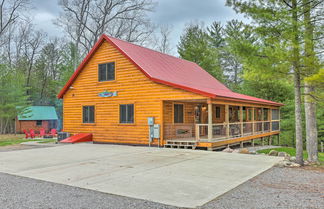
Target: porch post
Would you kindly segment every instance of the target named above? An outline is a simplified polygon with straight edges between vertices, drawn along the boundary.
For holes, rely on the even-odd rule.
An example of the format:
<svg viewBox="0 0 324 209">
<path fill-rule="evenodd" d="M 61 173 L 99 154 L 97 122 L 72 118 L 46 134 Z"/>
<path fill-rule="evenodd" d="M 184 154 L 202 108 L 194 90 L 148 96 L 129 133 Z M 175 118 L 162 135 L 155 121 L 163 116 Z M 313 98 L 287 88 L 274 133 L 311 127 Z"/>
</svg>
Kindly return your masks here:
<svg viewBox="0 0 324 209">
<path fill-rule="evenodd" d="M 225 117 L 226 131 L 226 135 L 228 139 L 229 137 L 229 106 L 227 103 L 225 106 Z"/>
<path fill-rule="evenodd" d="M 243 132 L 243 106 L 240 106 L 240 133 L 242 137 L 244 133 Z"/>
<path fill-rule="evenodd" d="M 212 103 L 210 99 L 207 100 L 208 106 L 208 140 L 212 140 L 213 135 L 212 130 L 213 129 L 212 124 L 213 123 L 212 118 Z"/>
<path fill-rule="evenodd" d="M 262 134 L 264 131 L 264 108 L 261 108 L 261 114 L 262 128 Z"/>
<path fill-rule="evenodd" d="M 269 117 L 268 121 L 270 121 L 269 130 L 269 132 L 272 132 L 272 110 L 273 109 L 269 108 Z"/>
<path fill-rule="evenodd" d="M 255 109 L 256 108 L 252 107 L 252 133 L 254 136 L 255 128 L 255 122 L 254 124 L 255 120 Z"/>
</svg>

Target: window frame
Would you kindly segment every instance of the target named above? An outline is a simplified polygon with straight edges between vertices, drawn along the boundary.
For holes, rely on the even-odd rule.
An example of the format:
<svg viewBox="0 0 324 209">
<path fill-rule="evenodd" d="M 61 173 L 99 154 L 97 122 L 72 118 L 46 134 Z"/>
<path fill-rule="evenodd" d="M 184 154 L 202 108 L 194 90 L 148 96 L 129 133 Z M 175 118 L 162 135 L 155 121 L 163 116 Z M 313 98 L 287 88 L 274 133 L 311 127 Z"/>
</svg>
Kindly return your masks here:
<svg viewBox="0 0 324 209">
<path fill-rule="evenodd" d="M 95 116 L 96 116 L 95 111 L 96 110 L 95 105 L 83 105 L 82 108 L 82 123 L 85 124 L 95 124 L 96 119 Z M 88 110 L 89 111 L 88 114 L 88 119 L 89 120 L 85 121 L 85 108 L 90 108 L 88 107 L 93 107 L 93 121 L 90 121 L 90 111 Z"/>
<path fill-rule="evenodd" d="M 176 124 L 181 124 L 185 123 L 185 107 L 183 103 L 173 103 L 173 123 Z M 176 116 L 175 107 L 177 105 L 181 105 L 182 107 L 182 122 L 178 122 L 178 120 L 176 123 L 175 117 L 176 119 L 175 114 Z"/>
<path fill-rule="evenodd" d="M 42 126 L 43 125 L 43 121 L 41 120 L 36 120 L 36 126 Z M 40 122 L 40 124 L 37 123 Z"/>
<path fill-rule="evenodd" d="M 129 103 L 125 104 L 119 104 L 119 124 L 126 125 L 131 125 L 135 124 L 135 104 L 133 103 Z M 122 115 L 121 108 L 122 106 L 126 106 L 126 120 L 124 123 L 122 120 Z M 128 118 L 128 107 L 131 106 L 133 107 L 133 117 L 131 122 Z"/>
<path fill-rule="evenodd" d="M 114 81 L 116 80 L 116 62 L 106 62 L 104 63 L 99 63 L 98 66 L 98 82 Z M 109 72 L 108 68 L 109 70 L 108 66 L 109 64 L 113 64 L 114 68 L 112 69 L 114 69 L 113 73 L 114 71 L 113 75 L 113 79 L 108 79 L 109 75 L 108 71 Z M 100 67 L 101 66 L 103 65 L 106 66 L 105 74 L 106 80 L 101 80 L 100 77 L 101 74 Z"/>
<path fill-rule="evenodd" d="M 215 118 L 217 119 L 221 119 L 221 107 L 219 106 L 215 106 Z M 219 111 L 220 112 L 217 111 L 218 109 Z M 220 115 L 217 114 L 218 112 L 219 114 Z"/>
</svg>

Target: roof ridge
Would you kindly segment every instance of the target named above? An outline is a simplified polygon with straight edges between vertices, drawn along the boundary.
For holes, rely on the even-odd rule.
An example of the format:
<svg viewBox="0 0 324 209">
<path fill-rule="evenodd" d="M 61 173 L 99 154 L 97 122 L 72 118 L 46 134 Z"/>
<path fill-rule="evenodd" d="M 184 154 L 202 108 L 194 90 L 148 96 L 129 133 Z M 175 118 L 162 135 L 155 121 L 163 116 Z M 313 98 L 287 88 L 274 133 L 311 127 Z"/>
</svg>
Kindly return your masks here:
<svg viewBox="0 0 324 209">
<path fill-rule="evenodd" d="M 187 60 L 179 57 L 177 57 L 173 55 L 168 54 L 158 51 L 157 50 L 146 47 L 130 42 L 126 41 L 122 39 L 118 38 L 108 35 L 104 34 L 109 38 L 116 39 L 118 40 L 126 43 L 129 44 L 139 47 L 144 48 L 142 49 L 148 50 L 164 55 L 168 56 L 172 58 L 178 59 L 183 61 L 192 63 L 196 64 L 198 64 L 192 61 Z M 199 64 L 198 66 L 200 67 Z"/>
</svg>

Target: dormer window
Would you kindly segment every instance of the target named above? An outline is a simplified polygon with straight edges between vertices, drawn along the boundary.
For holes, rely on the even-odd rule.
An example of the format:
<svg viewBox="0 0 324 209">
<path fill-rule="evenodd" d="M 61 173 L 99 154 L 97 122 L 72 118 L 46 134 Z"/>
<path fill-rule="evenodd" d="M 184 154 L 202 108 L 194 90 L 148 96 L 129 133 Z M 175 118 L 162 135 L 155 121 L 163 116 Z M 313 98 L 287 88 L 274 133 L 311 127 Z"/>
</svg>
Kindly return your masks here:
<svg viewBox="0 0 324 209">
<path fill-rule="evenodd" d="M 115 80 L 115 64 L 114 62 L 110 62 L 110 63 L 99 64 L 98 69 L 98 76 L 99 82 L 106 81 L 110 81 Z"/>
</svg>

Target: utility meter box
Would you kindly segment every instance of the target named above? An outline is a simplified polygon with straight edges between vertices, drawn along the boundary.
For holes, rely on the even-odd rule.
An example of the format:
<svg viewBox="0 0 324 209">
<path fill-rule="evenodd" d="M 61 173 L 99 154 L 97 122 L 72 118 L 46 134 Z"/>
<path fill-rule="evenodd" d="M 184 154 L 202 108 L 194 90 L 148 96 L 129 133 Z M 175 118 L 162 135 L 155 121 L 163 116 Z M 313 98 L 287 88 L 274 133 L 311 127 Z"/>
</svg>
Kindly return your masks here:
<svg viewBox="0 0 324 209">
<path fill-rule="evenodd" d="M 153 138 L 159 139 L 160 137 L 160 125 L 158 124 L 154 124 L 153 129 Z"/>
<path fill-rule="evenodd" d="M 153 126 L 154 124 L 154 117 L 149 117 L 147 118 L 148 122 L 148 125 Z"/>
</svg>

